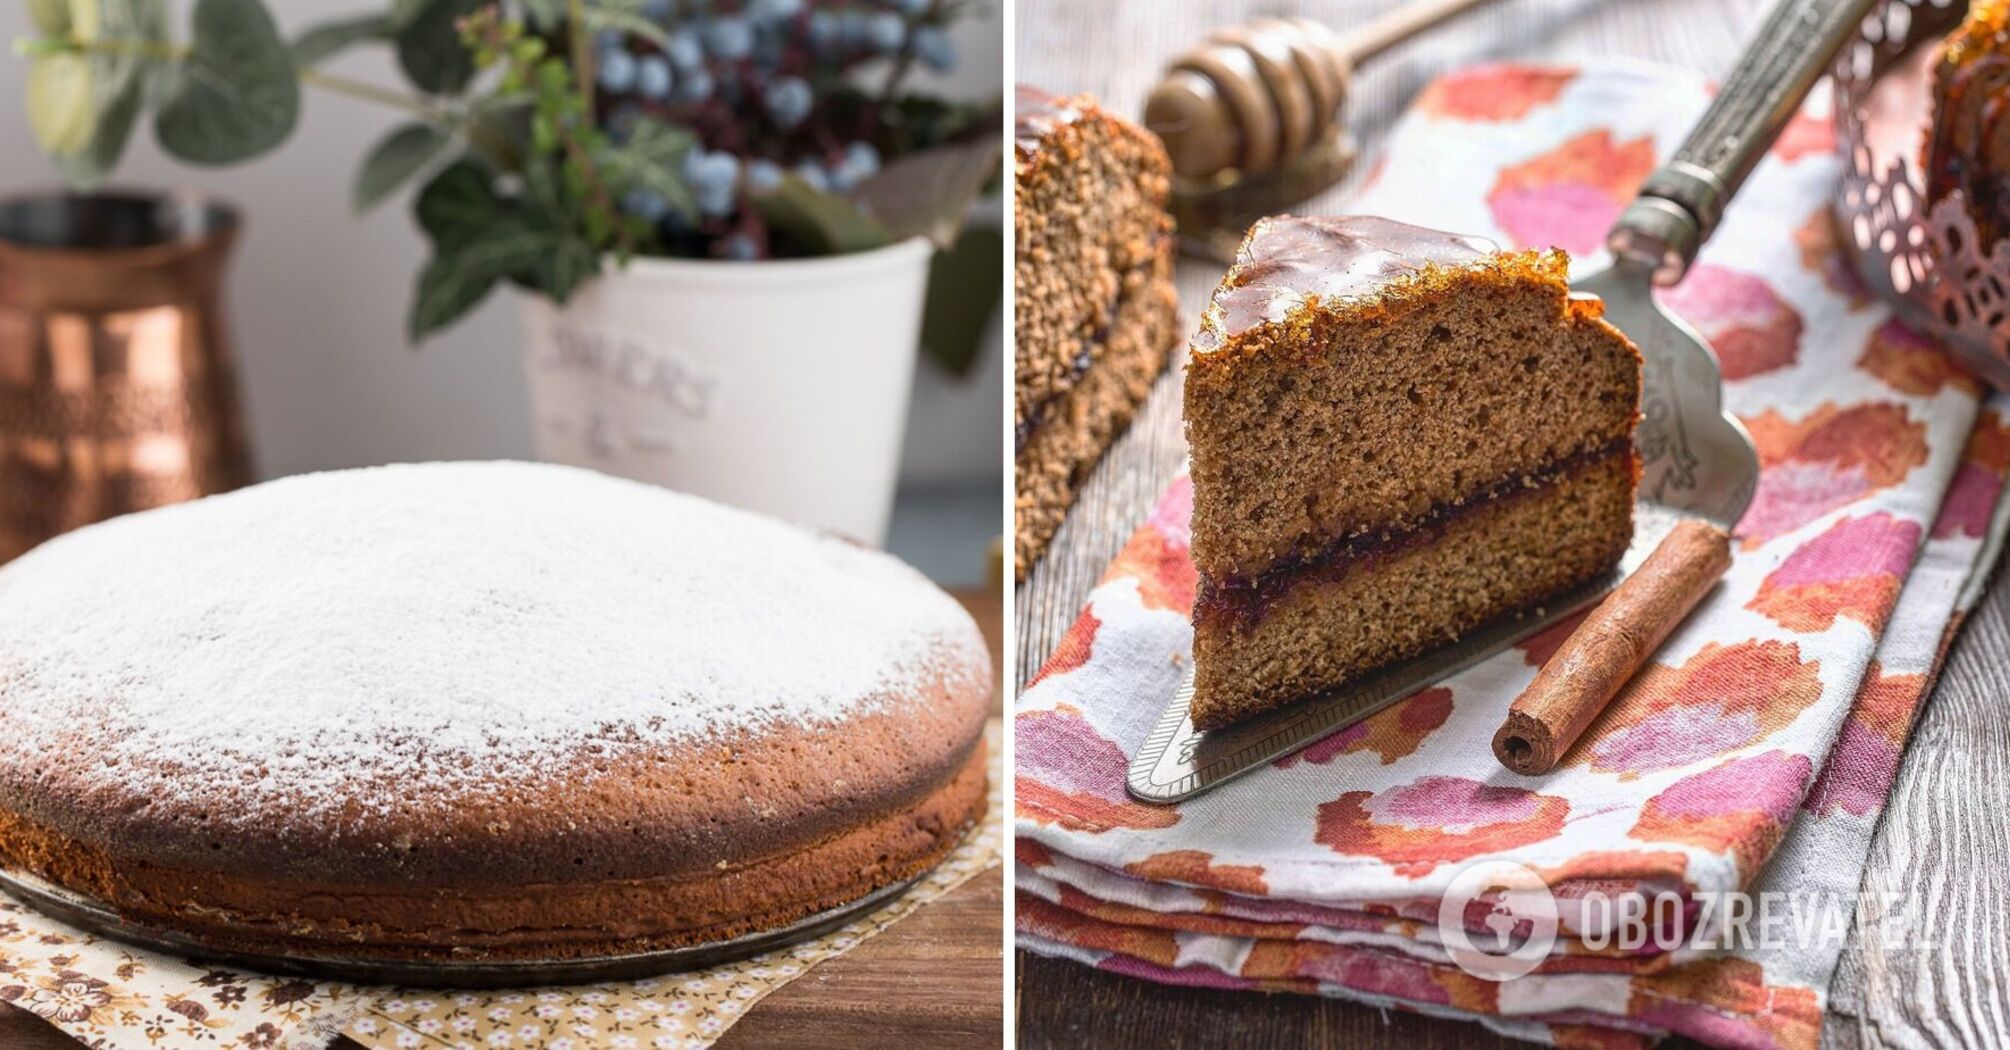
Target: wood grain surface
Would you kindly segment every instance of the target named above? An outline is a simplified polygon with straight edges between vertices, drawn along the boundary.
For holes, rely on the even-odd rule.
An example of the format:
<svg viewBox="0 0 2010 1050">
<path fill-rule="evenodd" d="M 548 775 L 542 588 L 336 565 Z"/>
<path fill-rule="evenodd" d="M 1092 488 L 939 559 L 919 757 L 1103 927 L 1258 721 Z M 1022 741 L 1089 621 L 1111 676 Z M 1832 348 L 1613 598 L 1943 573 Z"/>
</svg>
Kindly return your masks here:
<svg viewBox="0 0 2010 1050">
<path fill-rule="evenodd" d="M 998 1047 L 1003 1033 L 1003 866 L 984 872 L 842 956 L 826 961 L 757 1004 L 715 1044 L 721 1050 L 914 1050 L 932 1048 L 979 1050 Z M 75 1050 L 80 1044 L 30 1013 L 0 1003 L 0 1050 Z M 952 592 L 971 612 L 987 638 L 995 665 L 1002 667 L 1003 598 L 995 590 L 971 589 Z M 359 1050 L 358 1044 L 342 1038 L 335 1050 Z"/>
<path fill-rule="evenodd" d="M 1855 931 L 1834 983 L 1825 1047 L 2010 1047 L 2010 793 L 2010 584 L 1999 581 L 1959 640 L 1904 760 L 1898 789 L 1881 821 L 1864 889 L 1904 895 L 1892 915 L 1911 929 L 1945 930 L 1945 945 L 1931 952 L 1885 943 L 1875 929 Z M 1195 991 L 1158 986 L 1020 952 L 1016 964 L 1015 1011 L 1021 1047 L 1289 1047 L 1318 1046 L 1493 1047 L 1508 1042 L 1471 1023 L 1434 1020 L 1315 998 Z M 1355 83 L 1349 121 L 1367 151 L 1434 72 L 1486 59 L 1570 60 L 1587 56 L 1622 56 L 1689 66 L 1721 79 L 1767 5 L 1759 0 L 1501 0 L 1362 67 Z M 1162 63 L 1217 26 L 1289 9 L 1344 27 L 1388 8 L 1386 0 L 1224 0 L 1172 3 L 1165 0 L 1018 0 L 1018 78 L 1058 92 L 1092 91 L 1118 112 L 1135 113 Z M 1178 369 L 1169 369 L 1131 429 L 1100 464 L 1042 562 L 1016 595 L 1016 671 L 1021 682 L 1040 666 L 1104 568 L 1180 466 Z M 1220 266 L 1188 261 L 1178 274 L 1187 330 L 1220 275 Z M 1306 210 L 1336 206 L 1353 187 L 1345 183 Z"/>
</svg>

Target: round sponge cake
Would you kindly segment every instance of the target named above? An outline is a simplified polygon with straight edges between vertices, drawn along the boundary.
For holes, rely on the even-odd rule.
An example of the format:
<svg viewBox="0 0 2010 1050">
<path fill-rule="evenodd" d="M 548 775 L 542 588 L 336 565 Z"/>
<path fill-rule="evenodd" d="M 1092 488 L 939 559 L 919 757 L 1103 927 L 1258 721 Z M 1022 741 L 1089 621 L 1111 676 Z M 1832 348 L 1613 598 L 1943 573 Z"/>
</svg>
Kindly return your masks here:
<svg viewBox="0 0 2010 1050">
<path fill-rule="evenodd" d="M 850 542 L 682 495 L 570 468 L 512 462 L 397 466 L 303 476 L 102 523 L 53 540 L 0 570 L 0 862 L 218 950 L 376 961 L 575 959 L 711 943 L 788 925 L 922 872 L 951 850 L 985 805 L 982 729 L 993 676 L 980 632 L 957 603 L 896 559 Z"/>
</svg>

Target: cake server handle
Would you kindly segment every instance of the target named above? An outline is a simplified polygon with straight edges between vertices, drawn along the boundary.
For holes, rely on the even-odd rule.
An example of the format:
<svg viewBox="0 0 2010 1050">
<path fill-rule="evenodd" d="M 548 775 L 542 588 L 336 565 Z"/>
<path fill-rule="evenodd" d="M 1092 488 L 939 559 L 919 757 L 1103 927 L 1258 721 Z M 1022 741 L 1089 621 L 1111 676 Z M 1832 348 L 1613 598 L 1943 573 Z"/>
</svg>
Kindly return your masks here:
<svg viewBox="0 0 2010 1050">
<path fill-rule="evenodd" d="M 1705 113 L 1671 158 L 1648 178 L 1634 202 L 1623 212 L 1607 239 L 1616 262 L 1651 268 L 1656 284 L 1677 284 L 1719 222 L 1728 203 L 1842 48 L 1851 40 L 1878 0 L 1779 0 Z"/>
</svg>

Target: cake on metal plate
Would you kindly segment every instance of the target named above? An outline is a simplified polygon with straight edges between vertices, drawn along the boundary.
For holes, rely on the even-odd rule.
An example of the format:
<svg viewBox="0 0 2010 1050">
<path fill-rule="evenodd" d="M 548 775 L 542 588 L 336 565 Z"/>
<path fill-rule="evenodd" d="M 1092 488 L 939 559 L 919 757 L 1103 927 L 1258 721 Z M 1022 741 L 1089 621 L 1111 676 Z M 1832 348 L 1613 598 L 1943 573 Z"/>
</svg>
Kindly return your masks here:
<svg viewBox="0 0 2010 1050">
<path fill-rule="evenodd" d="M 1212 299 L 1192 347 L 1184 389 L 1194 500 L 1191 553 L 1200 577 L 1194 619 L 1195 694 L 1189 713 L 1196 728 L 1216 728 L 1351 680 L 1439 645 L 1495 618 L 1526 610 L 1614 568 L 1630 542 L 1638 460 L 1633 441 L 1641 381 L 1638 350 L 1602 317 L 1598 301 L 1570 296 L 1562 252 L 1500 251 L 1486 242 L 1378 219 L 1277 217 L 1257 223 Z"/>
<path fill-rule="evenodd" d="M 553 465 L 472 463 L 398 466 L 304 476 L 106 522 L 57 538 L 0 571 L 0 864 L 154 929 L 224 952 L 342 960 L 555 960 L 617 956 L 711 944 L 788 926 L 918 875 L 950 851 L 986 804 L 982 729 L 993 676 L 978 628 L 955 601 L 888 554 L 669 491 Z"/>
</svg>

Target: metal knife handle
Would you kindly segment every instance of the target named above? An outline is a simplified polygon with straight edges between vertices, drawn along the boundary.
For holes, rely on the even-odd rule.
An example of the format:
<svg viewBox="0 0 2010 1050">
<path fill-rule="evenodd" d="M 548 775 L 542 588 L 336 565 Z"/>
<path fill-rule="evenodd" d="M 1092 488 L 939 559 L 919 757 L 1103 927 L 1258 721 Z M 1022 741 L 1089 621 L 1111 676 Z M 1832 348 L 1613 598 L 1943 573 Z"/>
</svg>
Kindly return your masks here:
<svg viewBox="0 0 2010 1050">
<path fill-rule="evenodd" d="M 1607 239 L 1616 259 L 1652 267 L 1656 284 L 1673 284 L 1680 280 L 1721 218 L 1726 205 L 1879 0 L 1779 0 L 1698 124 L 1670 159 L 1647 179 L 1635 201 L 1623 212 Z"/>
</svg>

